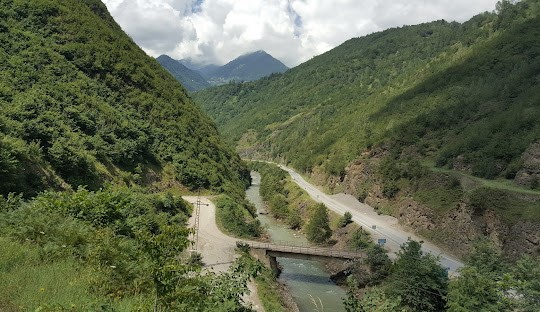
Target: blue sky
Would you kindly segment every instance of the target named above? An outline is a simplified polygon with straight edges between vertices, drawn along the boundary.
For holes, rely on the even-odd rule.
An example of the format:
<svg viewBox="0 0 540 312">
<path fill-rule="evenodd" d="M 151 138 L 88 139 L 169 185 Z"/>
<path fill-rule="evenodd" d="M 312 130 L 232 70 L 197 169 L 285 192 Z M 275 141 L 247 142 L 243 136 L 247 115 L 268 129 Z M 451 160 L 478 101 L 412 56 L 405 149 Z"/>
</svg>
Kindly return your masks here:
<svg viewBox="0 0 540 312">
<path fill-rule="evenodd" d="M 150 55 L 156 57 L 163 53 L 177 59 L 189 58 L 202 63 L 223 64 L 240 55 L 257 50 L 265 50 L 291 67 L 310 59 L 333 48 L 346 40 L 389 28 L 443 19 L 462 22 L 479 13 L 494 10 L 497 0 L 293 0 L 102 0 L 121 27 Z"/>
</svg>

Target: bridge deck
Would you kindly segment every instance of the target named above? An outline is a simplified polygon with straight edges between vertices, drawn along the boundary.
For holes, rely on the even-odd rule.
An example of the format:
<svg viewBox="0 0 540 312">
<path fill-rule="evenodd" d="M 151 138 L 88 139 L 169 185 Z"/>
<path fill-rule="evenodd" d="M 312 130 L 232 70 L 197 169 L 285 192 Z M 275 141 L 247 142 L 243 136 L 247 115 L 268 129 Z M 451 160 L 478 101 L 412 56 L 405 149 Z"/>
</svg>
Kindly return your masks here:
<svg viewBox="0 0 540 312">
<path fill-rule="evenodd" d="M 346 259 L 352 259 L 365 258 L 367 253 L 359 250 L 341 250 L 325 247 L 297 246 L 284 244 L 268 243 L 257 242 L 247 241 L 240 241 L 236 243 L 246 245 L 254 249 L 263 249 L 269 251 L 284 253 L 307 255 L 335 258 Z"/>
</svg>

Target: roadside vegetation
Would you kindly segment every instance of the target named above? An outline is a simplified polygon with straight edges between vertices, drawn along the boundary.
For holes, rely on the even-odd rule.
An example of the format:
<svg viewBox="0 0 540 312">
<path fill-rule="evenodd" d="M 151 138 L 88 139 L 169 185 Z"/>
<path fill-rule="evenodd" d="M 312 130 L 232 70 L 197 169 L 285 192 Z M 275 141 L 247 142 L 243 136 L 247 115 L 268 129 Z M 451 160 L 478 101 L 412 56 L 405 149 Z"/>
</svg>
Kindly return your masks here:
<svg viewBox="0 0 540 312">
<path fill-rule="evenodd" d="M 347 312 L 376 311 L 380 312 L 413 311 L 446 311 L 453 312 L 476 311 L 537 311 L 540 307 L 540 285 L 538 281 L 540 270 L 540 257 L 523 256 L 515 265 L 505 263 L 499 251 L 486 238 L 477 242 L 464 267 L 459 272 L 459 276 L 449 279 L 445 270 L 437 263 L 437 257 L 421 252 L 421 242 L 409 241 L 403 245 L 395 260 L 391 262 L 383 252 L 377 256 L 370 255 L 364 268 L 377 268 L 378 273 L 374 274 L 368 270 L 366 274 L 354 274 L 349 277 L 349 292 L 344 302 Z"/>
<path fill-rule="evenodd" d="M 227 195 L 220 195 L 215 199 L 216 211 L 216 222 L 218 226 L 223 232 L 236 237 L 245 238 L 251 238 L 258 237 L 262 234 L 263 230 L 257 216 L 255 207 L 245 199 L 233 198 Z"/>
</svg>

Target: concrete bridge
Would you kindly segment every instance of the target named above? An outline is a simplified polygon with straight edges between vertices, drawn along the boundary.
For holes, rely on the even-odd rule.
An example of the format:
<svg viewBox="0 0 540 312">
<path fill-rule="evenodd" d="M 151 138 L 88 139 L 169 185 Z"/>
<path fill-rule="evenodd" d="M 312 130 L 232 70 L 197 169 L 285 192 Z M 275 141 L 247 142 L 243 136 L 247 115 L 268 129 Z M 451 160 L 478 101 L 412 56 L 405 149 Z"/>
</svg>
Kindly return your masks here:
<svg viewBox="0 0 540 312">
<path fill-rule="evenodd" d="M 358 250 L 341 250 L 328 247 L 317 247 L 293 245 L 286 242 L 268 243 L 248 241 L 237 241 L 237 246 L 244 246 L 249 247 L 253 254 L 262 261 L 269 265 L 276 275 L 279 275 L 280 270 L 276 260 L 277 257 L 292 258 L 307 260 L 316 260 L 322 258 L 326 258 L 348 260 L 353 260 L 366 258 L 367 256 L 365 252 Z M 264 256 L 263 260 L 260 256 Z"/>
</svg>

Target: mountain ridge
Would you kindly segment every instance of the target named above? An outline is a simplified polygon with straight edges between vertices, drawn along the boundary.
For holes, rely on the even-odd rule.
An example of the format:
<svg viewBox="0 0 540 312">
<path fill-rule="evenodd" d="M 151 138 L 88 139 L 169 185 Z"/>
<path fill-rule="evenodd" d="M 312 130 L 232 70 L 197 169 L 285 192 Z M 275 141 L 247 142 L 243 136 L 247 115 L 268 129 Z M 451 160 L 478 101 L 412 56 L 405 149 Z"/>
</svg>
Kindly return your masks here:
<svg viewBox="0 0 540 312">
<path fill-rule="evenodd" d="M 0 128 L 1 132 L 0 157 L 0 172 L 14 179 L 2 179 L 0 190 L 2 194 L 24 192 L 26 197 L 47 189 L 76 189 L 80 184 L 94 190 L 111 181 L 130 184 L 144 183 L 159 184 L 170 178 L 169 182 L 189 188 L 229 188 L 233 185 L 242 190 L 246 173 L 240 159 L 222 142 L 214 125 L 192 101 L 187 95 L 186 90 L 175 80 L 152 58 L 146 55 L 117 25 L 101 2 L 92 0 L 77 3 L 73 9 L 46 0 L 30 4 L 15 2 L 5 10 L 1 24 L 2 62 L 0 89 Z M 202 176 L 201 171 L 214 172 L 214 177 Z M 25 37 L 25 44 L 17 43 L 17 36 Z M 83 24 L 87 29 L 86 33 L 78 31 Z M 19 16 L 14 10 L 28 13 Z"/>
<path fill-rule="evenodd" d="M 188 59 L 177 60 L 188 68 L 198 72 L 202 76 L 212 85 L 220 85 L 232 81 L 253 81 L 270 75 L 276 73 L 282 73 L 289 69 L 284 64 L 263 50 L 246 53 L 236 58 L 221 66 L 210 64 L 206 65 L 198 64 Z"/>
<path fill-rule="evenodd" d="M 190 69 L 181 63 L 177 61 L 166 55 L 161 55 L 155 59 L 171 74 L 171 75 L 190 91 L 197 91 L 211 86 L 197 71 Z"/>
</svg>

